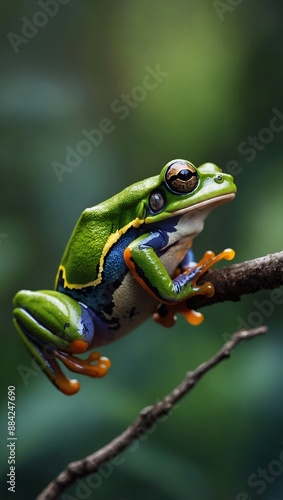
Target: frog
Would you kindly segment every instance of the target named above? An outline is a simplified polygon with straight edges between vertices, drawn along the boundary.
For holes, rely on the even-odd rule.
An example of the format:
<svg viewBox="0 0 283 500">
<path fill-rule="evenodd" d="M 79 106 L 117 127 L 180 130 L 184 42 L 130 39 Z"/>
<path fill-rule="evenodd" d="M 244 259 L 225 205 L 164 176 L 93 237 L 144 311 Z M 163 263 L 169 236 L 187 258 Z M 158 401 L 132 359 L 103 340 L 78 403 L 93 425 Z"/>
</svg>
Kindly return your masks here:
<svg viewBox="0 0 283 500">
<path fill-rule="evenodd" d="M 13 319 L 16 330 L 33 359 L 56 388 L 66 395 L 73 395 L 80 390 L 80 382 L 76 379 L 70 379 L 62 370 L 63 365 L 72 372 L 96 378 L 105 377 L 111 365 L 111 361 L 99 352 L 101 347 L 119 339 L 136 328 L 151 316 L 160 326 L 169 327 L 174 326 L 178 312 L 182 314 L 190 324 L 197 325 L 203 320 L 202 313 L 190 309 L 187 302 L 192 296 L 199 295 L 210 297 L 214 294 L 214 287 L 210 282 L 198 283 L 200 277 L 217 262 L 223 259 L 230 260 L 234 258 L 234 250 L 227 248 L 217 255 L 211 251 L 207 251 L 199 262 L 195 261 L 192 246 L 194 238 L 203 230 L 204 222 L 211 211 L 234 198 L 237 190 L 233 177 L 212 163 L 205 163 L 196 168 L 189 160 L 176 159 L 167 163 L 159 174 L 133 184 L 107 200 L 83 211 L 68 242 L 56 275 L 54 290 L 20 290 L 14 297 Z M 77 356 L 97 347 L 85 360 Z"/>
</svg>

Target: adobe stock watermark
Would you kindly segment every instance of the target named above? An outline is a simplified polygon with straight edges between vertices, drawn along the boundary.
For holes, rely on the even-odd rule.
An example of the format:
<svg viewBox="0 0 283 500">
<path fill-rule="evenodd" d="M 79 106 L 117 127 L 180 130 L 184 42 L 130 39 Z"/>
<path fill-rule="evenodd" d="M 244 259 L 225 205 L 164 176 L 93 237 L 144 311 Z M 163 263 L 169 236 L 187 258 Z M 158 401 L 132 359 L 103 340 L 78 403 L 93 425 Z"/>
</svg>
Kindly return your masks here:
<svg viewBox="0 0 283 500">
<path fill-rule="evenodd" d="M 61 5 L 67 5 L 71 0 L 39 0 L 38 3 L 39 7 L 43 10 L 39 10 L 34 13 L 31 19 L 29 19 L 25 16 L 21 18 L 22 24 L 21 31 L 21 35 L 13 32 L 8 32 L 7 36 L 15 53 L 18 54 L 20 45 L 22 44 L 26 45 L 32 39 L 36 36 L 40 29 L 46 26 L 51 18 L 54 18 L 58 14 Z"/>
<path fill-rule="evenodd" d="M 254 493 L 261 495 L 265 492 L 268 487 L 268 485 L 273 483 L 278 477 L 282 475 L 283 471 L 283 448 L 279 454 L 277 459 L 271 460 L 265 468 L 258 468 L 257 471 L 250 475 L 247 480 L 247 483 L 249 487 L 254 489 L 252 496 L 245 492 L 239 493 L 235 498 L 235 500 L 254 500 Z"/>
<path fill-rule="evenodd" d="M 112 118 L 106 117 L 101 119 L 97 127 L 90 130 L 83 129 L 81 133 L 83 137 L 77 144 L 76 147 L 66 146 L 66 154 L 64 163 L 53 161 L 51 165 L 59 182 L 63 182 L 63 175 L 71 172 L 80 165 L 83 160 L 92 153 L 93 149 L 97 147 L 102 143 L 104 136 L 112 133 L 117 128 Z M 110 111 L 122 121 L 128 117 L 132 110 L 137 108 L 147 97 L 149 93 L 156 89 L 170 73 L 161 70 L 159 64 L 154 68 L 146 65 L 146 72 L 140 84 L 135 86 L 128 94 L 122 94 L 117 98 L 113 100 L 110 106 Z"/>
<path fill-rule="evenodd" d="M 234 11 L 236 7 L 242 4 L 244 0 L 228 0 L 224 1 L 218 0 L 214 0 L 212 3 L 217 14 L 220 20 L 223 21 L 224 19 L 224 15 L 226 12 L 230 12 L 230 13 Z"/>
<path fill-rule="evenodd" d="M 254 308 L 249 314 L 245 321 L 241 316 L 237 316 L 237 330 L 248 329 L 255 328 L 264 325 L 265 319 L 271 317 L 275 310 L 275 307 L 283 304 L 283 288 L 278 288 L 272 290 L 270 294 L 269 299 L 265 299 L 261 301 L 255 299 L 252 303 Z M 225 332 L 222 337 L 226 342 L 231 338 L 231 333 Z"/>
<path fill-rule="evenodd" d="M 17 366 L 17 370 L 25 386 L 29 386 L 30 378 L 37 377 L 40 372 L 41 374 L 45 367 L 48 368 L 48 361 L 55 359 L 56 361 L 56 356 L 51 346 L 46 344 L 42 348 L 42 367 L 38 364 L 35 357 L 30 357 L 30 366 L 20 364 Z"/>
<path fill-rule="evenodd" d="M 36 360 L 36 357 L 32 355 L 30 358 L 30 366 L 20 364 L 17 366 L 17 370 L 25 386 L 28 386 L 30 381 L 30 377 L 37 377 L 39 373 L 43 372 L 45 368 L 49 368 L 49 361 L 56 360 L 58 359 L 56 355 L 55 349 L 52 345 L 44 344 L 41 349 L 41 361 L 40 365 Z M 60 338 L 69 341 L 68 335 L 64 332 L 61 332 Z"/>
<path fill-rule="evenodd" d="M 243 141 L 239 144 L 237 150 L 238 154 L 245 158 L 245 161 L 249 163 L 253 162 L 259 153 L 263 151 L 266 147 L 269 144 L 273 141 L 276 134 L 283 132 L 283 114 L 275 106 L 272 110 L 272 115 L 269 121 L 268 126 L 261 128 L 256 135 L 250 135 Z M 241 173 L 243 169 L 239 161 L 235 160 L 231 160 L 226 164 L 225 171 L 227 172 L 235 177 Z"/>
<path fill-rule="evenodd" d="M 139 448 L 141 443 L 144 442 L 156 431 L 158 424 L 165 422 L 175 409 L 179 408 L 179 404 L 175 404 L 164 414 L 156 418 L 148 419 L 145 418 L 141 424 L 142 434 L 137 438 L 132 441 L 123 454 L 116 456 L 102 464 L 98 471 L 87 476 L 85 480 L 76 479 L 76 485 L 75 496 L 64 493 L 60 498 L 62 500 L 86 500 L 92 497 L 93 490 L 98 489 L 106 479 L 110 477 L 116 468 L 124 464 L 128 458 L 127 454 L 136 452 Z M 32 367 L 28 367 L 25 365 L 18 365 L 17 369 L 25 386 L 29 385 L 30 378 L 38 375 L 43 370 L 32 357 L 31 362 Z M 44 356 L 48 359 L 54 358 L 54 354 L 49 349 L 47 345 L 43 350 Z M 155 404 L 159 403 L 160 399 L 156 399 Z"/>
<path fill-rule="evenodd" d="M 104 481 L 110 477 L 116 468 L 122 465 L 127 461 L 128 457 L 127 458 L 128 453 L 134 453 L 139 449 L 140 443 L 146 441 L 150 435 L 156 431 L 158 423 L 159 424 L 166 421 L 175 409 L 179 407 L 179 404 L 171 408 L 168 413 L 153 420 L 148 423 L 148 427 L 145 422 L 143 429 L 143 434 L 133 441 L 125 451 L 124 453 L 117 456 L 104 463 L 99 469 L 98 472 L 90 474 L 83 480 L 77 479 L 76 482 L 75 496 L 65 493 L 59 498 L 62 500 L 87 500 L 93 498 L 93 492 L 99 488 L 100 488 Z"/>
</svg>

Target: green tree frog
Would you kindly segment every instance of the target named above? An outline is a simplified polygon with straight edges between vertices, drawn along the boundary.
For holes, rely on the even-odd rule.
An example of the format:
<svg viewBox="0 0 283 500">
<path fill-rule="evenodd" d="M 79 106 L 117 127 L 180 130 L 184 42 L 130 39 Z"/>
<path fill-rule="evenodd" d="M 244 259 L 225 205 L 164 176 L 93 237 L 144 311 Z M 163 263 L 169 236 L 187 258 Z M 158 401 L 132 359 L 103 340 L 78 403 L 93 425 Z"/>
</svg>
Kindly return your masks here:
<svg viewBox="0 0 283 500">
<path fill-rule="evenodd" d="M 225 174 L 215 164 L 207 163 L 197 168 L 190 162 L 182 159 L 177 159 L 165 164 L 160 174 L 132 185 L 110 199 L 84 211 L 77 223 L 62 258 L 55 281 L 55 290 L 30 291 L 26 290 L 19 291 L 14 298 L 14 321 L 17 331 L 31 355 L 47 376 L 59 390 L 68 395 L 76 393 L 80 387 L 79 381 L 67 379 L 57 361 L 61 361 L 71 371 L 95 377 L 104 377 L 112 363 L 98 352 L 91 353 L 86 360 L 75 356 L 92 348 L 102 346 L 120 338 L 152 315 L 155 320 L 165 326 L 173 326 L 176 313 L 181 312 L 191 324 L 198 324 L 202 319 L 202 314 L 187 309 L 186 300 L 195 294 L 213 295 L 214 289 L 210 283 L 197 284 L 199 277 L 218 261 L 224 258 L 229 260 L 234 257 L 234 251 L 228 248 L 217 256 L 212 252 L 206 252 L 199 264 L 195 263 L 191 248 L 193 240 L 202 230 L 205 218 L 216 207 L 233 199 L 237 190 L 231 175 Z"/>
</svg>

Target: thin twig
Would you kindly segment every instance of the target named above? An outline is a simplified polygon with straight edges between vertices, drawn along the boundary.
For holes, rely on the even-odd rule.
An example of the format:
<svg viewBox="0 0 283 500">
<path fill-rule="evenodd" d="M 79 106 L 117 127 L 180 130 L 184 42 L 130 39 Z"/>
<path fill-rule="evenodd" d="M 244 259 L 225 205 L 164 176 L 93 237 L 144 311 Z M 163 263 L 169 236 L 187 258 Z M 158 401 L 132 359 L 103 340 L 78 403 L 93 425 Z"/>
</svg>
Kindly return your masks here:
<svg viewBox="0 0 283 500">
<path fill-rule="evenodd" d="M 232 351 L 241 341 L 251 339 L 266 332 L 268 327 L 263 326 L 250 330 L 244 330 L 234 333 L 231 337 L 214 356 L 197 367 L 194 371 L 187 373 L 185 377 L 177 387 L 160 401 L 154 405 L 144 408 L 134 422 L 123 432 L 117 437 L 102 448 L 81 460 L 69 464 L 65 470 L 46 487 L 38 497 L 37 500 L 49 500 L 57 498 L 60 493 L 77 479 L 88 474 L 97 472 L 103 463 L 112 459 L 120 453 L 134 441 L 156 424 L 161 417 L 168 414 L 173 407 L 180 399 L 190 392 L 201 378 L 214 367 L 222 361 L 230 356 Z"/>
</svg>

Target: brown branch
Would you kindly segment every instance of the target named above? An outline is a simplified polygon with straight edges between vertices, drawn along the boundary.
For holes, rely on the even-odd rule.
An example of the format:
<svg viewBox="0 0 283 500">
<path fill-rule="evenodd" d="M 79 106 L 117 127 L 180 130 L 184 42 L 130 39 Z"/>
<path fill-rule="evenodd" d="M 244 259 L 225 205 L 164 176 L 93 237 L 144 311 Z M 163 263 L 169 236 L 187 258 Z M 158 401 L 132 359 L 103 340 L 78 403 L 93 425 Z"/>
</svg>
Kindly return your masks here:
<svg viewBox="0 0 283 500">
<path fill-rule="evenodd" d="M 267 289 L 273 289 L 283 285 L 283 251 L 267 255 L 263 257 L 228 266 L 220 269 L 211 270 L 204 274 L 199 280 L 200 285 L 209 280 L 214 286 L 215 290 L 215 294 L 209 298 L 201 295 L 193 297 L 186 302 L 191 308 L 195 309 L 221 302 L 228 301 L 239 301 L 242 295 L 254 293 L 260 290 Z"/>
<path fill-rule="evenodd" d="M 164 415 L 168 415 L 170 411 L 183 396 L 190 392 L 203 375 L 229 356 L 234 348 L 243 340 L 247 340 L 266 332 L 266 327 L 260 327 L 252 330 L 236 332 L 223 346 L 214 357 L 203 363 L 195 370 L 187 374 L 181 383 L 161 401 L 154 405 L 144 409 L 136 420 L 121 434 L 101 449 L 79 461 L 70 463 L 64 471 L 47 486 L 43 492 L 39 495 L 38 500 L 48 500 L 56 498 L 63 490 L 77 479 L 91 473 L 96 473 L 103 464 L 115 457 L 160 420 Z M 199 281 L 200 284 L 209 281 L 214 285 L 215 293 L 213 297 L 197 296 L 186 301 L 189 307 L 195 309 L 225 301 L 238 301 L 243 294 L 254 293 L 263 289 L 273 289 L 283 285 L 283 251 L 263 257 L 207 272 Z"/>
<path fill-rule="evenodd" d="M 77 479 L 88 474 L 98 472 L 99 468 L 106 462 L 114 458 L 131 444 L 133 440 L 138 438 L 156 424 L 163 416 L 168 415 L 170 411 L 179 400 L 191 391 L 200 379 L 214 367 L 222 361 L 230 356 L 233 349 L 243 340 L 251 339 L 267 331 L 267 327 L 263 326 L 250 330 L 243 330 L 235 333 L 213 357 L 203 363 L 193 371 L 188 373 L 179 385 L 162 400 L 154 405 L 144 408 L 134 422 L 123 432 L 117 437 L 99 450 L 81 460 L 69 464 L 65 470 L 46 487 L 42 493 L 38 496 L 37 500 L 50 500 L 56 498 L 63 490 Z"/>
</svg>

